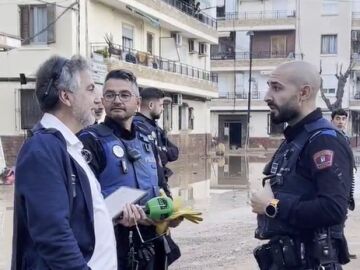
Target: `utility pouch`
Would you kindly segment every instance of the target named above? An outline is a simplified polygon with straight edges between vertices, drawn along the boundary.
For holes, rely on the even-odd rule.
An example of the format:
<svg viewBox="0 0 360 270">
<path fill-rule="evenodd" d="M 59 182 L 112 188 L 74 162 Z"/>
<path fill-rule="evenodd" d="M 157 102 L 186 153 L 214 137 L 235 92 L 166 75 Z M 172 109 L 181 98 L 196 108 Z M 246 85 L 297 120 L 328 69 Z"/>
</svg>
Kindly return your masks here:
<svg viewBox="0 0 360 270">
<path fill-rule="evenodd" d="M 314 234 L 313 244 L 311 253 L 316 262 L 317 262 L 321 265 L 326 265 L 339 262 L 338 261 L 338 260 L 335 247 L 335 241 L 332 241 L 329 229 L 325 229 L 317 231 Z"/>
<path fill-rule="evenodd" d="M 255 258 L 259 266 L 260 270 L 269 270 L 272 264 L 273 263 L 269 244 L 264 244 L 266 245 L 262 245 L 255 248 L 253 252 Z"/>
<path fill-rule="evenodd" d="M 278 266 L 283 267 L 289 269 L 291 269 L 302 266 L 302 262 L 300 252 L 300 247 L 298 247 L 293 239 L 288 236 L 281 236 L 274 238 L 270 241 L 271 251 L 272 258 L 274 263 Z"/>
<path fill-rule="evenodd" d="M 337 239 L 338 256 L 339 263 L 343 265 L 348 263 L 349 261 L 350 263 L 350 255 L 349 253 L 347 241 L 345 237 L 340 238 L 342 239 Z"/>
</svg>

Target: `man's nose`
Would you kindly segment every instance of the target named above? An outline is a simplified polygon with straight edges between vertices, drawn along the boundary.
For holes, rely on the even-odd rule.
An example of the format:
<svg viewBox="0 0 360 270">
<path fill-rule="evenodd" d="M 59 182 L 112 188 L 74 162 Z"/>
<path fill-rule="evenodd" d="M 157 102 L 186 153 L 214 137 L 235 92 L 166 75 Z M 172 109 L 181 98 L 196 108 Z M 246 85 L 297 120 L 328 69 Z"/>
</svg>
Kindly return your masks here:
<svg viewBox="0 0 360 270">
<path fill-rule="evenodd" d="M 272 101 L 271 100 L 270 94 L 268 89 L 265 93 L 264 99 L 262 99 L 266 102 Z"/>
</svg>

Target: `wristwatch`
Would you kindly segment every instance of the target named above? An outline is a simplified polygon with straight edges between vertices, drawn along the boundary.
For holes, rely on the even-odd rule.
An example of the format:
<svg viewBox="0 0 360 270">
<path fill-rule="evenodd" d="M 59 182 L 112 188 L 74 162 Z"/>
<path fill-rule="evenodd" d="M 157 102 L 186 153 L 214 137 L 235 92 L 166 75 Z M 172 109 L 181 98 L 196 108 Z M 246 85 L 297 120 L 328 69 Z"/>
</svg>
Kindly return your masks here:
<svg viewBox="0 0 360 270">
<path fill-rule="evenodd" d="M 265 211 L 266 216 L 269 216 L 267 217 L 273 218 L 277 215 L 278 211 L 278 206 L 279 200 L 277 199 L 272 199 L 268 205 L 266 206 Z"/>
</svg>

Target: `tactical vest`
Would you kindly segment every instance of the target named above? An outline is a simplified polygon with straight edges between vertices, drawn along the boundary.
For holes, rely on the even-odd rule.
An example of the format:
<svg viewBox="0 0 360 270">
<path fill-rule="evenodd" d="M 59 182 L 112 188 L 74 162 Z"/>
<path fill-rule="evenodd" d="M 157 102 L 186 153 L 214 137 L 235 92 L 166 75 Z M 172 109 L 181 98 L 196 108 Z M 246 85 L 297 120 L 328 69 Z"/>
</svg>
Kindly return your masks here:
<svg viewBox="0 0 360 270">
<path fill-rule="evenodd" d="M 161 139 L 161 137 L 159 133 L 160 132 L 157 127 L 152 125 L 141 115 L 135 115 L 135 117 L 133 119 L 134 123 L 136 126 L 140 131 L 142 133 L 148 136 L 148 139 L 151 141 L 159 148 L 166 151 L 166 147 L 163 143 Z M 162 148 L 164 147 L 165 149 Z"/>
<path fill-rule="evenodd" d="M 265 175 L 269 176 L 272 190 L 276 198 L 276 194 L 283 193 L 295 195 L 305 200 L 309 200 L 315 198 L 317 192 L 316 187 L 313 181 L 297 173 L 296 168 L 300 155 L 305 146 L 320 134 L 324 134 L 332 136 L 343 136 L 332 125 L 332 124 L 323 118 L 321 118 L 316 121 L 305 125 L 303 131 L 291 142 L 284 141 L 279 148 L 273 157 L 272 161 L 265 167 L 264 172 Z M 278 235 L 284 235 L 295 236 L 300 234 L 301 232 L 289 224 L 277 218 L 271 218 L 264 215 L 258 215 L 258 227 L 255 233 L 255 237 L 259 239 L 268 239 Z"/>
<path fill-rule="evenodd" d="M 131 140 L 120 139 L 115 135 L 111 129 L 104 125 L 101 124 L 92 126 L 85 130 L 82 134 L 87 132 L 97 139 L 97 140 L 102 146 L 106 161 L 106 166 L 99 176 L 99 180 L 101 187 L 103 196 L 106 197 L 120 187 L 125 186 L 136 188 L 147 191 L 147 195 L 141 200 L 140 204 L 143 204 L 150 199 L 159 195 L 159 191 L 157 169 L 156 163 L 150 142 L 147 137 L 137 131 L 135 138 Z"/>
</svg>

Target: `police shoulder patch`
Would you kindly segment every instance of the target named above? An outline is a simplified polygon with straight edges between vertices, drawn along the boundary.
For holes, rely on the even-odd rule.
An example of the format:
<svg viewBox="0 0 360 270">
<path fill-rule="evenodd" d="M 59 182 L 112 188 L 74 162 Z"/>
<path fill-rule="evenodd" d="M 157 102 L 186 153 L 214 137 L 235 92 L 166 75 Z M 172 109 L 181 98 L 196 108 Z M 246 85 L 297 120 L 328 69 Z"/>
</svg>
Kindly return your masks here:
<svg viewBox="0 0 360 270">
<path fill-rule="evenodd" d="M 320 170 L 327 168 L 332 166 L 334 153 L 332 150 L 321 150 L 323 151 L 316 152 L 313 156 L 313 160 L 317 169 Z"/>
</svg>

